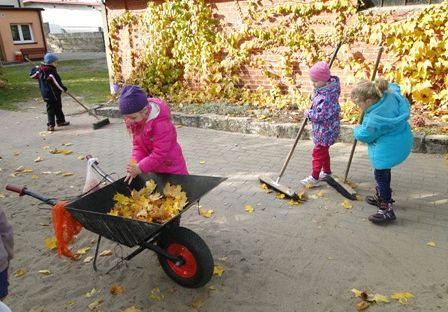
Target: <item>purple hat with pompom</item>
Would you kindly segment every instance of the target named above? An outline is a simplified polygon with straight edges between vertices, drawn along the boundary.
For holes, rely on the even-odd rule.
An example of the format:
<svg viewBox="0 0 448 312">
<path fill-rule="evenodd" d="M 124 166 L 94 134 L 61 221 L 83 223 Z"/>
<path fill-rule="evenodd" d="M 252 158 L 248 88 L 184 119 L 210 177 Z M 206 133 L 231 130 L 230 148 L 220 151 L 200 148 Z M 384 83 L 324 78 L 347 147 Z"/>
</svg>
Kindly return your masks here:
<svg viewBox="0 0 448 312">
<path fill-rule="evenodd" d="M 120 96 L 119 103 L 119 109 L 122 115 L 132 114 L 140 111 L 148 104 L 147 99 L 147 94 L 143 89 L 138 86 L 134 85 L 125 85 L 122 89 Z"/>
</svg>

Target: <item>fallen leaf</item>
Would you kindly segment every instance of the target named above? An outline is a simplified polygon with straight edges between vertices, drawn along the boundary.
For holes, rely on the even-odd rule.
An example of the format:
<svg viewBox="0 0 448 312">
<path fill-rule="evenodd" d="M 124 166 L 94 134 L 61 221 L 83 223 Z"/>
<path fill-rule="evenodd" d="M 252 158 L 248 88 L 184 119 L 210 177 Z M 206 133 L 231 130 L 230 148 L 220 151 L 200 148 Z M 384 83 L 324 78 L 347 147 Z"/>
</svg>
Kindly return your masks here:
<svg viewBox="0 0 448 312">
<path fill-rule="evenodd" d="M 40 162 L 44 160 L 43 158 L 39 156 L 39 158 L 38 156 L 35 160 L 34 158 L 34 162 Z"/>
<path fill-rule="evenodd" d="M 42 305 L 44 306 L 41 306 L 37 308 L 33 308 L 30 310 L 28 311 L 31 312 L 44 312 L 46 308 L 46 305 Z"/>
<path fill-rule="evenodd" d="M 17 157 L 18 156 L 19 156 L 21 152 L 17 151 L 12 155 Z"/>
<path fill-rule="evenodd" d="M 47 249 L 52 250 L 58 249 L 57 248 L 57 240 L 55 236 L 51 236 L 53 237 L 49 237 L 44 240 L 45 245 Z"/>
<path fill-rule="evenodd" d="M 270 118 L 266 115 L 259 115 L 258 118 L 260 120 L 267 120 Z"/>
<path fill-rule="evenodd" d="M 279 199 L 284 199 L 285 198 L 285 194 L 281 193 L 277 193 L 276 198 Z"/>
<path fill-rule="evenodd" d="M 63 177 L 72 176 L 75 174 L 71 172 L 66 172 L 62 174 Z"/>
<path fill-rule="evenodd" d="M 199 214 L 204 217 L 206 218 L 210 218 L 214 212 L 212 209 L 208 209 L 201 207 L 199 209 Z"/>
<path fill-rule="evenodd" d="M 100 256 L 108 256 L 112 255 L 112 251 L 110 250 L 106 250 L 102 251 L 99 255 Z"/>
<path fill-rule="evenodd" d="M 0 193 L 0 198 L 5 198 L 6 196 L 2 193 Z"/>
<path fill-rule="evenodd" d="M 70 143 L 63 143 L 60 145 L 65 146 L 70 146 L 74 144 L 72 143 L 68 142 Z"/>
<path fill-rule="evenodd" d="M 252 205 L 247 204 L 244 208 L 246 212 L 251 213 L 255 210 L 254 209 Z"/>
<path fill-rule="evenodd" d="M 297 194 L 299 199 L 299 200 L 306 201 L 307 197 L 306 192 L 303 190 L 301 191 Z"/>
<path fill-rule="evenodd" d="M 216 287 L 213 285 L 211 285 L 207 288 L 209 288 L 209 290 L 216 290 Z"/>
<path fill-rule="evenodd" d="M 379 303 L 387 303 L 389 302 L 388 297 L 380 294 L 376 294 L 371 297 L 369 296 L 367 300 L 372 302 Z"/>
<path fill-rule="evenodd" d="M 220 277 L 222 276 L 225 270 L 221 265 L 215 264 L 214 267 L 213 275 L 214 274 Z"/>
<path fill-rule="evenodd" d="M 99 299 L 95 301 L 88 305 L 88 308 L 93 311 L 94 310 L 100 305 L 101 305 L 104 300 L 103 299 Z"/>
<path fill-rule="evenodd" d="M 436 243 L 433 241 L 429 241 L 425 244 L 428 246 L 432 247 L 436 247 Z"/>
<path fill-rule="evenodd" d="M 260 187 L 264 190 L 269 190 L 269 187 L 266 185 L 268 184 L 262 183 L 261 182 Z"/>
<path fill-rule="evenodd" d="M 40 178 L 36 175 L 32 175 L 31 178 L 33 179 L 37 179 Z"/>
<path fill-rule="evenodd" d="M 54 175 L 58 175 L 62 173 L 62 171 L 56 171 L 52 172 Z"/>
<path fill-rule="evenodd" d="M 65 303 L 65 305 L 66 307 L 71 308 L 75 306 L 75 302 L 72 300 L 68 301 Z"/>
<path fill-rule="evenodd" d="M 40 273 L 44 275 L 51 275 L 51 271 L 49 270 L 39 270 L 38 273 Z"/>
<path fill-rule="evenodd" d="M 86 293 L 85 297 L 89 298 L 93 296 L 93 295 L 97 293 L 97 292 L 96 288 L 91 289 L 89 292 Z"/>
<path fill-rule="evenodd" d="M 370 303 L 366 301 L 362 301 L 360 302 L 356 305 L 357 312 L 358 311 L 362 311 L 366 309 L 370 306 Z"/>
<path fill-rule="evenodd" d="M 123 293 L 123 287 L 114 284 L 110 289 L 110 293 L 113 295 L 117 295 Z"/>
<path fill-rule="evenodd" d="M 83 255 L 87 253 L 91 248 L 92 247 L 85 247 L 78 249 L 76 252 L 76 254 Z"/>
<path fill-rule="evenodd" d="M 24 268 L 19 268 L 21 269 L 17 269 L 14 274 L 15 274 L 15 277 L 19 278 L 23 276 L 27 273 L 27 270 Z"/>
<path fill-rule="evenodd" d="M 344 200 L 341 204 L 343 208 L 348 209 L 352 209 L 353 207 L 353 206 L 350 201 L 346 199 L 347 200 Z"/>
<path fill-rule="evenodd" d="M 71 150 L 64 149 L 63 151 L 62 149 L 62 153 L 65 155 L 69 155 L 73 153 Z"/>
<path fill-rule="evenodd" d="M 140 312 L 142 311 L 134 306 L 131 307 L 127 308 L 122 312 Z"/>
<path fill-rule="evenodd" d="M 200 297 L 193 299 L 191 303 L 191 307 L 195 309 L 198 309 L 203 305 L 204 301 L 208 298 L 206 297 Z"/>
<path fill-rule="evenodd" d="M 85 160 L 85 156 L 78 156 L 77 159 L 80 160 Z"/>
<path fill-rule="evenodd" d="M 203 160 L 199 162 L 201 165 L 205 164 L 207 162 Z"/>
<path fill-rule="evenodd" d="M 410 299 L 414 297 L 414 296 L 412 293 L 408 292 L 396 292 L 391 295 L 391 298 L 394 299 L 398 300 L 400 304 L 406 304 L 409 298 Z"/>
<path fill-rule="evenodd" d="M 44 173 L 42 174 L 48 175 L 53 173 L 50 171 L 45 171 L 41 173 Z"/>
<path fill-rule="evenodd" d="M 50 146 L 48 145 L 41 147 L 45 150 L 50 149 Z"/>
<path fill-rule="evenodd" d="M 86 257 L 83 261 L 84 263 L 88 263 L 92 261 L 93 260 L 93 256 L 90 256 Z"/>
<path fill-rule="evenodd" d="M 301 205 L 303 202 L 300 201 L 290 200 L 288 202 L 289 207 L 290 206 L 297 205 Z"/>
<path fill-rule="evenodd" d="M 160 289 L 158 287 L 154 287 L 156 288 L 151 289 L 149 296 L 149 298 L 155 301 L 159 301 L 163 300 L 164 297 L 162 293 L 161 295 Z"/>
</svg>

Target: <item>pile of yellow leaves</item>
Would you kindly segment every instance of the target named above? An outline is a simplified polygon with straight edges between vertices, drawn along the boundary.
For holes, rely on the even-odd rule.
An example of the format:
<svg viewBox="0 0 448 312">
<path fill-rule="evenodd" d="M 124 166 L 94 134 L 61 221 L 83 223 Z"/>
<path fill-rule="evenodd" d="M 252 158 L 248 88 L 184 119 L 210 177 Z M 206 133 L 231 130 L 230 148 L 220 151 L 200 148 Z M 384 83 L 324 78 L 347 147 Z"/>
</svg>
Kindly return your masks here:
<svg viewBox="0 0 448 312">
<path fill-rule="evenodd" d="M 149 180 L 143 188 L 138 191 L 132 190 L 130 198 L 120 193 L 115 194 L 113 200 L 116 202 L 112 210 L 107 214 L 112 215 L 139 220 L 147 222 L 164 223 L 180 213 L 187 203 L 187 198 L 186 193 L 182 191 L 182 187 L 179 185 L 172 185 L 171 183 L 167 182 L 163 190 L 163 195 L 155 191 L 157 185 L 154 180 Z"/>
</svg>

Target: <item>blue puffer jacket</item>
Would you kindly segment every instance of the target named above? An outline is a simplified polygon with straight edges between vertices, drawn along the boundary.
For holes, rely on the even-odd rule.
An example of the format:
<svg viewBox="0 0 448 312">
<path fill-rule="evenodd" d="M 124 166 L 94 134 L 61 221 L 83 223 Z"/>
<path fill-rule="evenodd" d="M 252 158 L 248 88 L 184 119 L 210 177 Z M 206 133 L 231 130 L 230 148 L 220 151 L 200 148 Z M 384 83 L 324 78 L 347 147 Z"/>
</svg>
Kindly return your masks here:
<svg viewBox="0 0 448 312">
<path fill-rule="evenodd" d="M 401 95 L 399 86 L 393 83 L 389 83 L 389 89 L 384 95 L 381 100 L 371 106 L 366 110 L 362 124 L 354 129 L 354 137 L 358 140 L 368 144 L 368 154 L 373 167 L 376 169 L 389 169 L 403 162 L 410 154 L 413 144 L 413 136 L 410 126 L 407 121 L 410 115 L 410 110 L 409 103 L 406 98 Z"/>
</svg>

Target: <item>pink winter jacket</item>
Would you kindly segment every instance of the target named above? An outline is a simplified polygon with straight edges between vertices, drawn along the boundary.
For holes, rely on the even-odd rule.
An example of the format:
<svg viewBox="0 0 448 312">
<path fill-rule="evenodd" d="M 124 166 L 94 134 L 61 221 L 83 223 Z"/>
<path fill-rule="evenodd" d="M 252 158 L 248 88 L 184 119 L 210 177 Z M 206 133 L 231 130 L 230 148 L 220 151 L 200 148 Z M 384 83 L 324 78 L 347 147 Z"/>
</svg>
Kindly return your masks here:
<svg viewBox="0 0 448 312">
<path fill-rule="evenodd" d="M 186 163 L 180 146 L 177 141 L 177 134 L 176 129 L 171 120 L 170 110 L 168 105 L 162 100 L 155 98 L 148 98 L 148 104 L 151 108 L 150 114 L 143 130 L 132 134 L 133 138 L 133 146 L 132 157 L 138 164 L 143 173 L 147 173 L 151 172 L 158 173 L 188 174 Z"/>
</svg>

